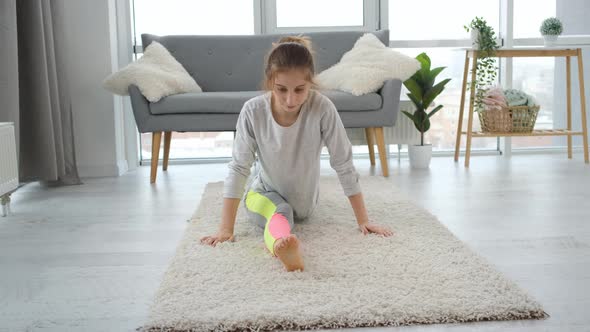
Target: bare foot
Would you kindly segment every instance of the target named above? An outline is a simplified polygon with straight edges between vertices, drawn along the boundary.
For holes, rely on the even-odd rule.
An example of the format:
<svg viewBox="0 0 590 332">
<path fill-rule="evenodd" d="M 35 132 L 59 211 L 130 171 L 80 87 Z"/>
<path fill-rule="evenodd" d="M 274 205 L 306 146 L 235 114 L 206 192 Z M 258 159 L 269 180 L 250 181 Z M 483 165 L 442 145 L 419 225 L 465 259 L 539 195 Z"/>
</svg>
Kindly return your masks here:
<svg viewBox="0 0 590 332">
<path fill-rule="evenodd" d="M 275 253 L 284 265 L 287 271 L 292 271 L 299 270 L 303 271 L 304 267 L 303 260 L 301 256 L 299 245 L 299 241 L 295 235 L 292 234 L 287 237 L 279 239 L 275 242 L 274 249 Z"/>
</svg>

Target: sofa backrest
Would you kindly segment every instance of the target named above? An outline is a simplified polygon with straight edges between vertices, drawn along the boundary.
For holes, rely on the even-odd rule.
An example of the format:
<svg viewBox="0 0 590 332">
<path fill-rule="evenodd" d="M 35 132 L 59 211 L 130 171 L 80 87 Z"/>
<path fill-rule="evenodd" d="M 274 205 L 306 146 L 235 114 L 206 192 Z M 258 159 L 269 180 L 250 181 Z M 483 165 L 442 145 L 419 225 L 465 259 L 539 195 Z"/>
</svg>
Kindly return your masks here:
<svg viewBox="0 0 590 332">
<path fill-rule="evenodd" d="M 273 42 L 277 42 L 281 37 L 295 34 L 284 34 L 233 36 L 221 35 L 212 36 L 198 35 L 179 35 L 159 36 L 148 34 L 142 34 L 142 44 L 145 49 L 153 40 L 161 43 L 178 60 L 201 87 L 205 91 L 251 91 L 260 90 L 263 78 L 264 62 Z M 350 50 L 358 38 L 367 32 L 361 31 L 334 31 L 330 32 L 311 32 L 302 34 L 311 38 L 313 49 L 315 53 L 314 58 L 317 73 L 339 62 L 343 54 Z M 389 45 L 389 30 L 381 30 L 373 32 L 385 45 Z"/>
</svg>

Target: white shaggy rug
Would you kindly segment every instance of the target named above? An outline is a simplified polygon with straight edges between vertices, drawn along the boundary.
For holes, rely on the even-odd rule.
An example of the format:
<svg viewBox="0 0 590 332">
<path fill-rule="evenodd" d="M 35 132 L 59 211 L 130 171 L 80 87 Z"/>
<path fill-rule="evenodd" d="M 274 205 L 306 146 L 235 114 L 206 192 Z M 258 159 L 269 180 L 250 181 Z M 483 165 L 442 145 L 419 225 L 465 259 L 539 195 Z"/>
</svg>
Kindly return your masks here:
<svg viewBox="0 0 590 332">
<path fill-rule="evenodd" d="M 141 329 L 148 331 L 214 331 L 333 328 L 340 327 L 383 326 L 497 320 L 525 319 L 546 317 L 542 307 L 515 284 L 502 275 L 454 236 L 429 213 L 413 204 L 392 188 L 392 183 L 381 178 L 372 177 L 360 179 L 370 218 L 377 223 L 389 225 L 396 233 L 393 237 L 363 236 L 357 229 L 353 212 L 336 179 L 322 179 L 319 205 L 312 218 L 305 223 L 296 225 L 294 231 L 302 242 L 306 271 L 289 273 L 284 271 L 282 265 L 264 249 L 262 237 L 246 219 L 242 204 L 236 225 L 236 242 L 221 244 L 214 248 L 198 244 L 200 237 L 215 233 L 219 223 L 222 203 L 222 183 L 210 183 L 205 190 L 199 207 L 192 220 L 156 295 L 148 323 Z"/>
</svg>

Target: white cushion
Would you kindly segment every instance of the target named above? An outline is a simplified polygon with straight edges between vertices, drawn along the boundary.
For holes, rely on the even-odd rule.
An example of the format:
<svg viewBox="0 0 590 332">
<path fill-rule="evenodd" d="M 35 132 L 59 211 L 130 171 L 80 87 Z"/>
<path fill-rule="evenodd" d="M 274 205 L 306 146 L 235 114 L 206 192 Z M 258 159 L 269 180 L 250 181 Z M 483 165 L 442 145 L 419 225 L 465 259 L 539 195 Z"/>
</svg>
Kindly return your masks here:
<svg viewBox="0 0 590 332">
<path fill-rule="evenodd" d="M 170 54 L 166 48 L 159 43 L 154 41 L 146 48 L 142 57 L 138 60 L 130 64 L 118 71 L 108 76 L 103 83 L 103 87 L 112 92 L 119 95 L 128 95 L 128 87 L 132 84 L 136 85 L 144 96 L 151 102 L 156 102 L 162 98 L 169 95 L 188 92 L 202 92 L 202 90 L 196 82 L 188 73 L 180 63 Z"/>
<path fill-rule="evenodd" d="M 358 39 L 353 48 L 342 56 L 341 61 L 317 75 L 317 82 L 323 88 L 341 90 L 358 96 L 359 95 L 375 92 L 380 89 L 386 80 L 395 79 L 399 79 L 403 82 L 413 75 L 416 71 L 420 69 L 420 63 L 415 59 L 395 51 L 386 46 L 373 34 L 367 33 Z"/>
</svg>

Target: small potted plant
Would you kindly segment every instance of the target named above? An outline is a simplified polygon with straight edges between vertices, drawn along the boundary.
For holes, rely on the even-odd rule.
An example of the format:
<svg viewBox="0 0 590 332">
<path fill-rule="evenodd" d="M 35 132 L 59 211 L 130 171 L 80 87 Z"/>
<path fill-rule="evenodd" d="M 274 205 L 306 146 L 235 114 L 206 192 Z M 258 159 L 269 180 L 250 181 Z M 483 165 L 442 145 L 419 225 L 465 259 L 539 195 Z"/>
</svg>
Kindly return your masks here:
<svg viewBox="0 0 590 332">
<path fill-rule="evenodd" d="M 430 118 L 444 106 L 438 105 L 428 113 L 426 111 L 433 103 L 436 97 L 443 91 L 445 86 L 451 79 L 447 78 L 435 84 L 436 76 L 447 67 L 438 67 L 431 70 L 431 62 L 426 53 L 421 53 L 415 58 L 421 63 L 421 68 L 414 75 L 404 82 L 404 86 L 408 89 L 409 93 L 407 95 L 413 103 L 416 110 L 412 113 L 405 111 L 402 112 L 412 120 L 416 128 L 421 134 L 420 145 L 409 145 L 409 151 L 410 163 L 413 168 L 428 168 L 429 166 L 432 153 L 432 145 L 428 144 L 424 144 L 424 134 L 430 129 Z"/>
<path fill-rule="evenodd" d="M 468 25 L 464 25 L 464 29 L 472 34 L 470 35 L 473 47 L 473 48 L 479 50 L 484 50 L 497 49 L 496 38 L 494 29 L 488 25 L 486 20 L 482 17 L 475 17 Z"/>
<path fill-rule="evenodd" d="M 563 26 L 561 22 L 558 18 L 554 17 L 546 18 L 542 23 L 540 27 L 540 32 L 544 38 L 545 46 L 551 46 L 555 45 L 558 37 L 563 31 Z"/>
<path fill-rule="evenodd" d="M 487 24 L 483 17 L 475 17 L 469 24 L 464 27 L 467 32 L 472 32 L 472 38 L 474 38 L 473 30 L 476 30 L 476 41 L 472 41 L 473 47 L 478 50 L 476 69 L 476 78 L 475 82 L 470 82 L 469 87 L 475 89 L 475 111 L 483 109 L 482 100 L 488 88 L 496 83 L 497 71 L 498 69 L 496 65 L 495 53 L 500 47 L 497 42 L 495 32 L 493 28 Z"/>
</svg>

